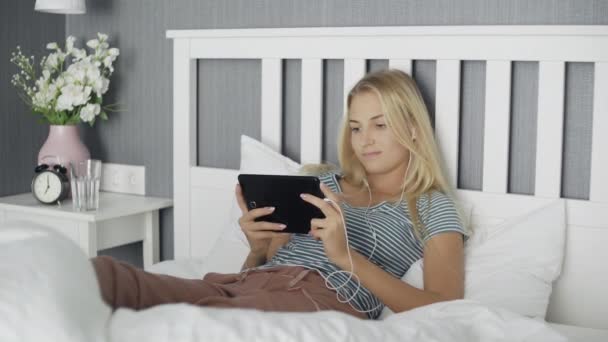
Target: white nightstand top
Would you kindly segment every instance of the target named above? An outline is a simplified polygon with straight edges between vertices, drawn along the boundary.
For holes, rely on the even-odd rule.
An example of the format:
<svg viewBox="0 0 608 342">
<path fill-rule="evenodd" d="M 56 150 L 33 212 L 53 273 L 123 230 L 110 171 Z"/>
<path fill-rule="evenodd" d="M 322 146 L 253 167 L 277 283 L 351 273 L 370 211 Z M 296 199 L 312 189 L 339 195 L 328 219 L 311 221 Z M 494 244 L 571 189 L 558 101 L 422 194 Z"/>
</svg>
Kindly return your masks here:
<svg viewBox="0 0 608 342">
<path fill-rule="evenodd" d="M 0 197 L 0 209 L 8 209 L 16 211 L 34 213 L 63 218 L 75 219 L 84 221 L 95 222 L 161 209 L 173 206 L 173 199 L 107 192 L 100 192 L 99 209 L 95 211 L 87 211 L 79 212 L 73 211 L 71 199 L 62 202 L 61 205 L 46 205 L 39 202 L 35 199 L 31 193 L 27 193 L 4 197 Z"/>
</svg>

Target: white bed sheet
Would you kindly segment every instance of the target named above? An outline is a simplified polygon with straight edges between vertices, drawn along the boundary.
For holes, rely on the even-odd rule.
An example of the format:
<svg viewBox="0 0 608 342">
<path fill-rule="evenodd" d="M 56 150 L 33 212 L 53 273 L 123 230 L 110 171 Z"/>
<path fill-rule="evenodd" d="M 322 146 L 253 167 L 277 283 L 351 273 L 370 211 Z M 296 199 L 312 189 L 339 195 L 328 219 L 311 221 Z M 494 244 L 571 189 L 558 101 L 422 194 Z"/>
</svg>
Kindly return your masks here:
<svg viewBox="0 0 608 342">
<path fill-rule="evenodd" d="M 158 273 L 165 274 L 192 279 L 201 279 L 208 271 L 203 259 L 188 259 L 186 260 L 174 260 L 164 261 L 151 266 L 147 271 Z M 608 342 L 608 330 L 604 330 L 553 323 L 547 323 L 547 325 L 564 336 L 570 341 L 575 342 L 581 341 L 590 342 Z"/>
<path fill-rule="evenodd" d="M 567 337 L 569 342 L 608 342 L 608 330 L 595 329 L 591 328 L 586 328 L 569 325 L 560 324 L 554 323 L 549 323 L 549 326 L 556 330 L 563 335 Z"/>
<path fill-rule="evenodd" d="M 249 309 L 240 309 L 202 308 L 190 305 L 164 305 L 138 312 L 126 309 L 120 309 L 113 315 L 109 323 L 109 337 L 111 341 L 167 341 L 171 340 L 186 341 L 387 341 L 545 341 L 567 341 L 567 339 L 552 329 L 548 325 L 505 310 L 494 310 L 469 300 L 437 303 L 394 315 L 382 321 L 362 320 L 340 312 L 328 311 L 313 313 L 289 313 L 267 312 Z"/>
</svg>

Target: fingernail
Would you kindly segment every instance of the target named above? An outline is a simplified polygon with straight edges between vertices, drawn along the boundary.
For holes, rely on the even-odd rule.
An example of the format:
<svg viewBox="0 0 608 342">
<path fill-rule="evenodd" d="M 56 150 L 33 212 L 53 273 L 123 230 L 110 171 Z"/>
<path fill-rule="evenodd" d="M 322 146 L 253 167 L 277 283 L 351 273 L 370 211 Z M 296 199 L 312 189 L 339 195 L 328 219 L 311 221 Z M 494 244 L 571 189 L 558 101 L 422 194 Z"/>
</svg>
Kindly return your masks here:
<svg viewBox="0 0 608 342">
<path fill-rule="evenodd" d="M 279 224 L 279 227 L 282 229 L 286 228 L 286 225 L 284 224 Z"/>
<path fill-rule="evenodd" d="M 270 211 L 274 211 L 275 209 L 275 207 L 268 207 L 267 210 Z"/>
<path fill-rule="evenodd" d="M 302 198 L 306 198 L 306 195 L 304 194 L 300 194 L 301 199 Z"/>
</svg>

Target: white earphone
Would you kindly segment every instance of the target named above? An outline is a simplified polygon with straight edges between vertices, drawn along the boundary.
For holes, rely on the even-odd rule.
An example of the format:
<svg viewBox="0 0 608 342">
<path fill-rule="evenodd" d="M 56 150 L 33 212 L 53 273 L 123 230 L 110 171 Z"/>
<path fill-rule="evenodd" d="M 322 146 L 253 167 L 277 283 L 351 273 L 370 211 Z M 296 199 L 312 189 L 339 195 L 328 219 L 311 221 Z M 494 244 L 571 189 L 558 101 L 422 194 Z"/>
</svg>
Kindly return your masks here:
<svg viewBox="0 0 608 342">
<path fill-rule="evenodd" d="M 329 203 L 339 211 L 344 225 L 344 232 L 347 246 L 346 247 L 349 259 L 351 271 L 339 270 L 330 273 L 326 278 L 322 275 L 325 281 L 325 286 L 330 289 L 336 291 L 336 297 L 339 302 L 344 303 L 349 303 L 353 309 L 362 313 L 366 313 L 374 311 L 381 307 L 384 304 L 380 303 L 375 307 L 368 310 L 360 310 L 355 307 L 349 302 L 354 298 L 361 288 L 361 283 L 359 277 L 354 272 L 354 266 L 350 250 L 350 246 L 348 238 L 348 233 L 346 228 L 344 216 L 340 205 L 334 201 L 328 198 L 324 198 L 323 200 Z M 372 251 L 367 259 L 370 260 L 374 253 L 377 246 L 377 238 L 376 231 L 369 222 L 368 212 L 371 204 L 371 191 L 366 179 L 364 180 L 370 196 L 367 208 L 365 214 L 366 222 L 372 233 L 374 240 L 374 245 Z M 339 289 L 345 286 L 354 277 L 357 284 L 357 289 L 348 299 L 344 300 L 340 299 Z M 327 280 L 337 273 L 348 273 L 349 277 L 339 286 L 334 286 Z M 404 192 L 402 190 L 400 200 L 391 209 L 392 212 L 395 208 L 399 207 L 403 199 Z M 410 151 L 408 166 L 406 167 L 405 176 L 407 176 L 412 156 Z M 413 132 L 413 139 L 415 136 L 415 132 Z"/>
</svg>

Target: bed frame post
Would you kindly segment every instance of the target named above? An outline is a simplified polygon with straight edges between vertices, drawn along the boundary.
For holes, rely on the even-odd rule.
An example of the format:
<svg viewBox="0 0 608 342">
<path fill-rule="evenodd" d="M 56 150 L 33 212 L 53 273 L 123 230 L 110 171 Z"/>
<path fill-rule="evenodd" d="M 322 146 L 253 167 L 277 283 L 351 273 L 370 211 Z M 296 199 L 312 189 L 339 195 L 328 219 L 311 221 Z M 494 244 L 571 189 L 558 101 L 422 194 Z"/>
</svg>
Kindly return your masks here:
<svg viewBox="0 0 608 342">
<path fill-rule="evenodd" d="M 174 259 L 188 258 L 191 256 L 190 231 L 191 227 L 190 202 L 190 168 L 196 165 L 197 148 L 196 143 L 196 69 L 196 60 L 190 57 L 190 39 L 174 39 L 173 74 L 174 81 L 173 96 L 174 119 L 173 126 L 174 144 L 173 148 L 174 170 L 173 178 L 174 182 L 174 235 Z"/>
</svg>

